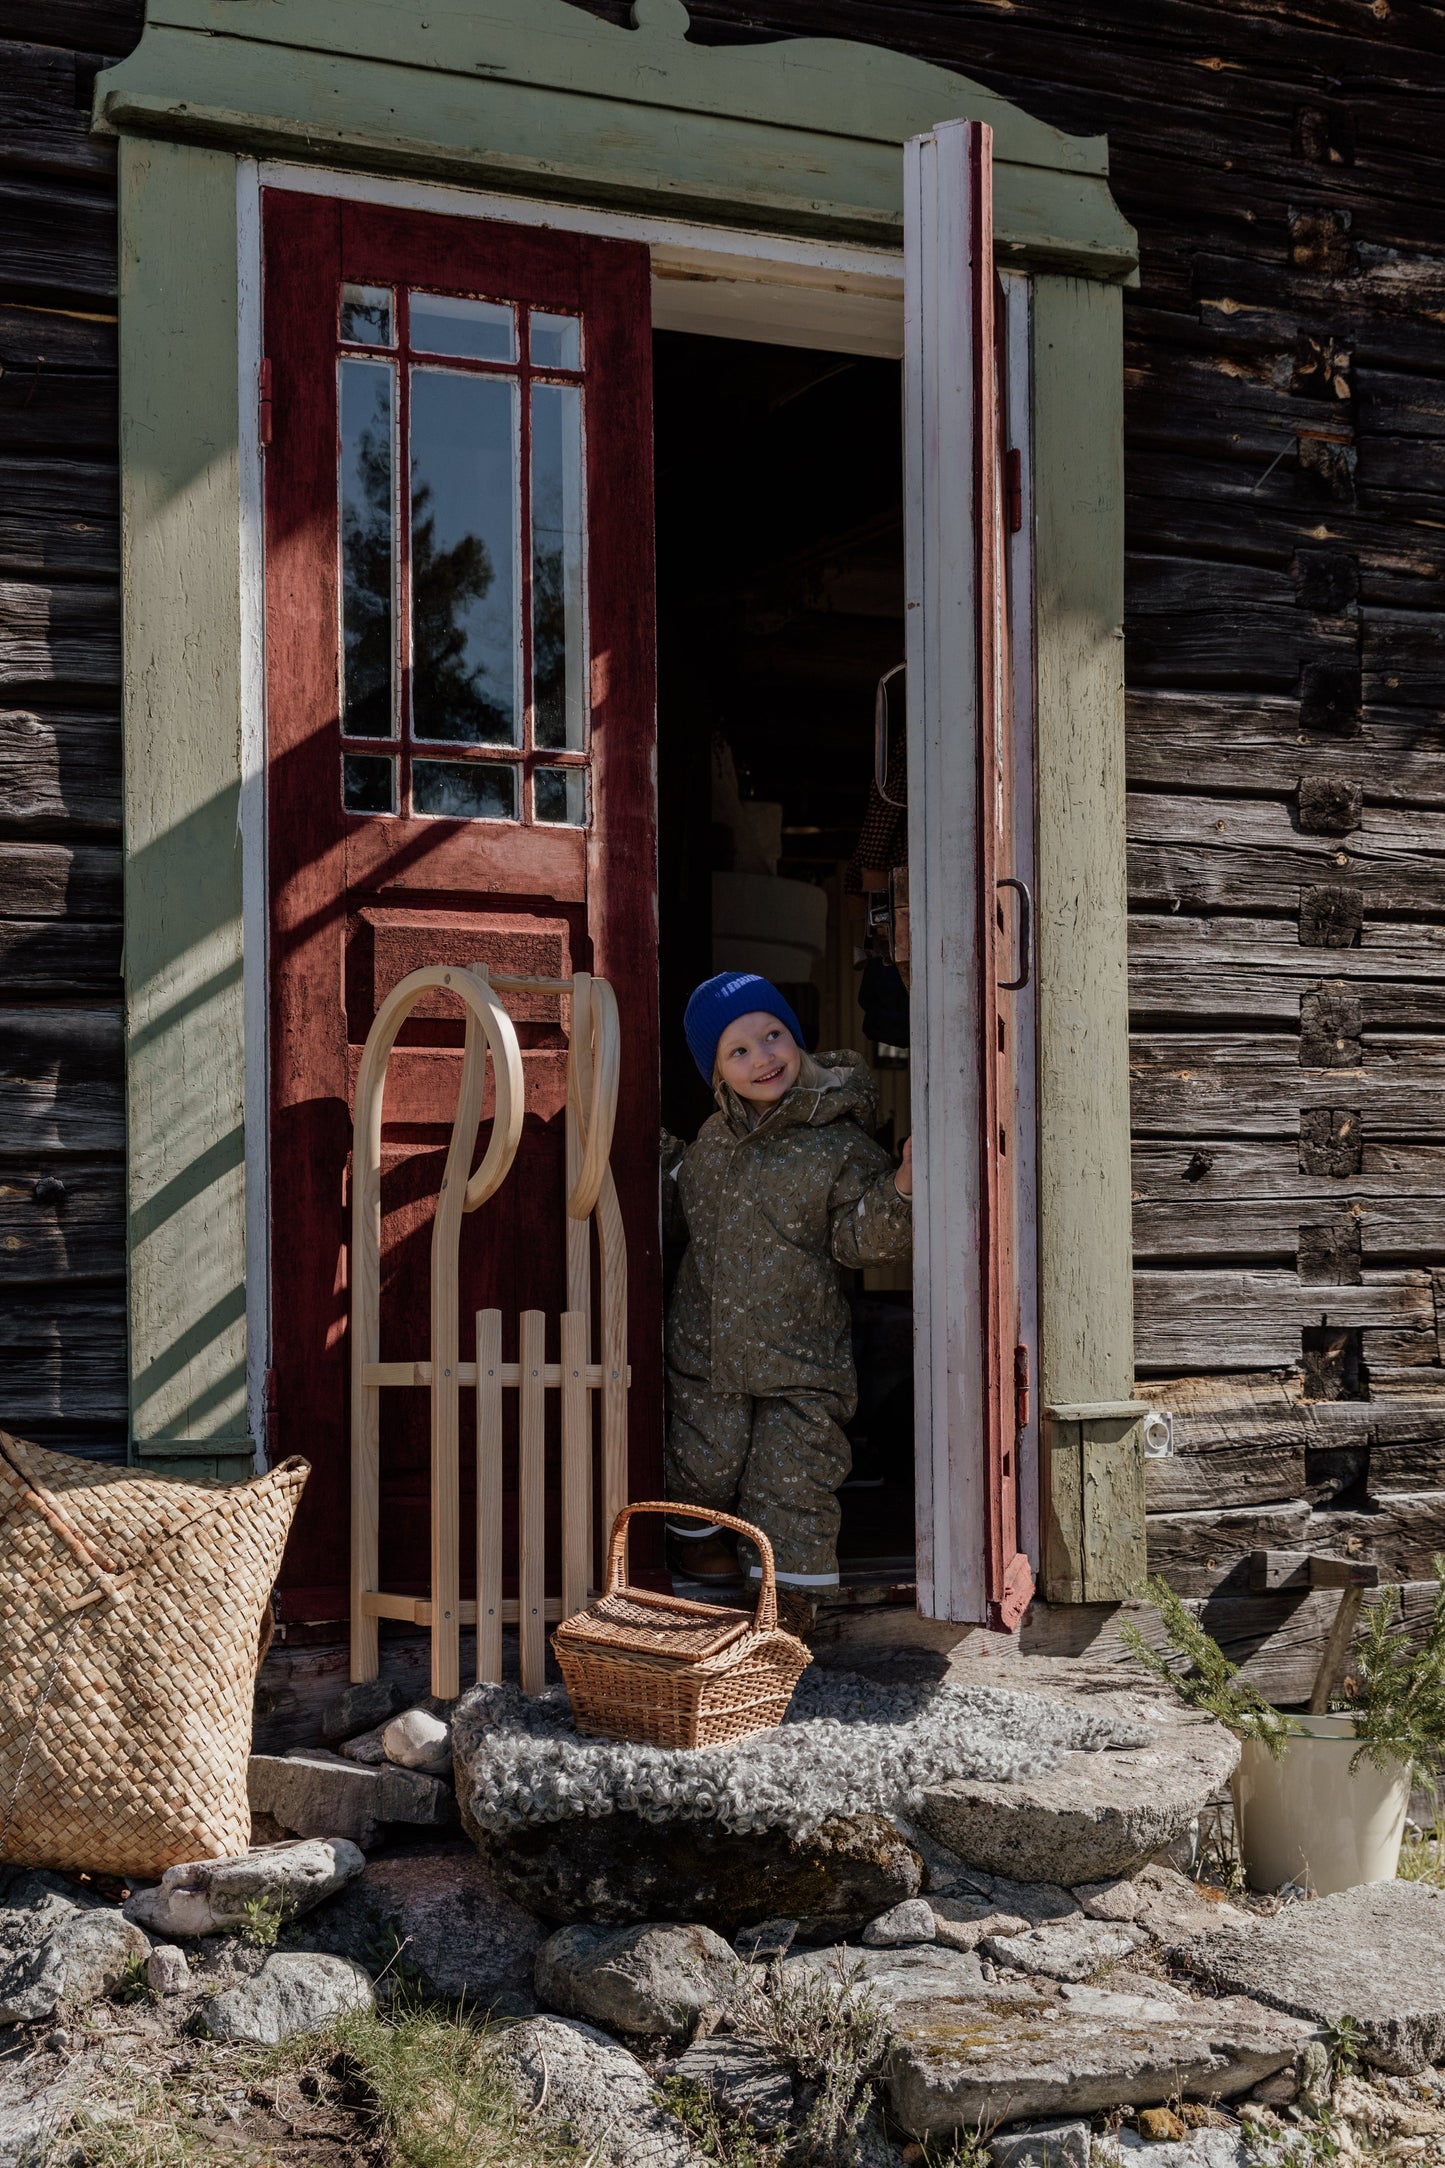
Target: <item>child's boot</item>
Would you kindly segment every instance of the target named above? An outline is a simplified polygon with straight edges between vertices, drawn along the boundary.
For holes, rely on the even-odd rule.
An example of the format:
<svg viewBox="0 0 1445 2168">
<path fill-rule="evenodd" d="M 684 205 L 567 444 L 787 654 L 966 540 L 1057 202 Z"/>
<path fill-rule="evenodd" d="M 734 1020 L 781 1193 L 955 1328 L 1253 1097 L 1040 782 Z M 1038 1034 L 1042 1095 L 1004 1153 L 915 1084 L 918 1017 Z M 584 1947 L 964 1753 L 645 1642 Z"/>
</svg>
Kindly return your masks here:
<svg viewBox="0 0 1445 2168">
<path fill-rule="evenodd" d="M 683 1534 L 669 1527 L 666 1536 L 666 1558 L 669 1571 L 681 1579 L 704 1584 L 717 1583 L 735 1583 L 741 1577 L 734 1542 L 723 1530 L 713 1529 L 701 1534 Z"/>
</svg>

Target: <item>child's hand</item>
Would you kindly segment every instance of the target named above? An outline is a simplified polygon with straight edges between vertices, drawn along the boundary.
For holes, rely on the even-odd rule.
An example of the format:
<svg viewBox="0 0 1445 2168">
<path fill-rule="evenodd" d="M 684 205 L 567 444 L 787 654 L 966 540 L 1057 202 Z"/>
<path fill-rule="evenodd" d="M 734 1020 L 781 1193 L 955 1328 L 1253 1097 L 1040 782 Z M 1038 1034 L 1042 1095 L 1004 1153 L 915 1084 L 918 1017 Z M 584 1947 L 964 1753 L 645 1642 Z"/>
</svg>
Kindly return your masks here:
<svg viewBox="0 0 1445 2168">
<path fill-rule="evenodd" d="M 912 1141 L 911 1136 L 904 1141 L 902 1149 L 902 1162 L 895 1174 L 895 1185 L 899 1194 L 904 1197 L 911 1198 L 913 1191 Z"/>
</svg>

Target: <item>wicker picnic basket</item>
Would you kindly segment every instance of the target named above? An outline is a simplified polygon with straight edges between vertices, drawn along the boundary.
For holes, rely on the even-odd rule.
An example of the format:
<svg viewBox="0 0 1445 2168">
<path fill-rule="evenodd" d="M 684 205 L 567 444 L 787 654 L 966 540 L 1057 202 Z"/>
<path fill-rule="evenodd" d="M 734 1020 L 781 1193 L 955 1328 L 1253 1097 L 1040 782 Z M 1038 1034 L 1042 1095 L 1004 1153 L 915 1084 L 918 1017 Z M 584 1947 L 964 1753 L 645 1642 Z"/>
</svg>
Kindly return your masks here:
<svg viewBox="0 0 1445 2168">
<path fill-rule="evenodd" d="M 308 1467 L 290 1459 L 255 1481 L 237 1485 L 167 1479 L 53 1453 L 0 1433 L 0 1863 L 158 1877 L 168 1865 L 243 1852 L 251 1841 L 247 1781 L 254 1678 L 270 1616 L 268 1601 Z"/>
<path fill-rule="evenodd" d="M 665 1747 L 709 1747 L 777 1727 L 800 1675 L 812 1659 L 802 1641 L 778 1627 L 774 1558 L 770 1541 L 760 1529 L 729 1515 L 674 1503 L 634 1502 L 619 1513 L 611 1531 L 605 1591 L 597 1601 L 558 1626 L 552 1639 L 579 1732 Z M 628 1522 L 638 1513 L 693 1517 L 739 1532 L 755 1544 L 761 1559 L 761 1587 L 755 1613 L 668 1596 L 630 1586 L 624 1581 Z"/>
</svg>

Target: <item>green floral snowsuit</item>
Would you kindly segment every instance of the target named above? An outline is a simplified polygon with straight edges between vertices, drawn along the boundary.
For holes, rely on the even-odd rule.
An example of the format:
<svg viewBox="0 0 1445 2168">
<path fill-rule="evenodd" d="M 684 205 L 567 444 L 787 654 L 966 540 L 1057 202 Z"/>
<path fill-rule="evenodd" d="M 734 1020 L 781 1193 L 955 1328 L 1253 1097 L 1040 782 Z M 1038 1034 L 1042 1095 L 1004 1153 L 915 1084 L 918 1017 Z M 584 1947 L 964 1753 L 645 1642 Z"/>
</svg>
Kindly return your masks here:
<svg viewBox="0 0 1445 2168">
<path fill-rule="evenodd" d="M 667 1355 L 670 1396 L 667 1496 L 739 1515 L 765 1528 L 774 1546 L 779 1582 L 806 1587 L 837 1583 L 838 1490 L 852 1462 L 842 1426 L 857 1405 L 849 1316 L 838 1269 L 900 1261 L 911 1253 L 911 1205 L 895 1188 L 893 1158 L 871 1135 L 878 1093 L 861 1057 L 846 1051 L 819 1055 L 820 1084 L 796 1086 L 752 1127 L 747 1108 L 726 1091 L 690 1149 L 664 1138 L 664 1208 L 670 1228 L 689 1237 L 668 1317 Z"/>
</svg>

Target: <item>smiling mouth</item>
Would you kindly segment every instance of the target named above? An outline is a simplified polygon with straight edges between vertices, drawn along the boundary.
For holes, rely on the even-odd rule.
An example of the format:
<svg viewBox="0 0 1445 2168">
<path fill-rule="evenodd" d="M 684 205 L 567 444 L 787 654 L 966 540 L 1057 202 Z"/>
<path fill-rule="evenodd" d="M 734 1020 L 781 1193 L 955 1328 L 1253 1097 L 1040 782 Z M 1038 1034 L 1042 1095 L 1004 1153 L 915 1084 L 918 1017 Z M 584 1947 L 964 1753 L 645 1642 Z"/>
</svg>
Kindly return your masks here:
<svg viewBox="0 0 1445 2168">
<path fill-rule="evenodd" d="M 784 1072 L 784 1066 L 780 1065 L 754 1079 L 755 1084 L 760 1085 L 770 1084 L 783 1076 Z"/>
</svg>

